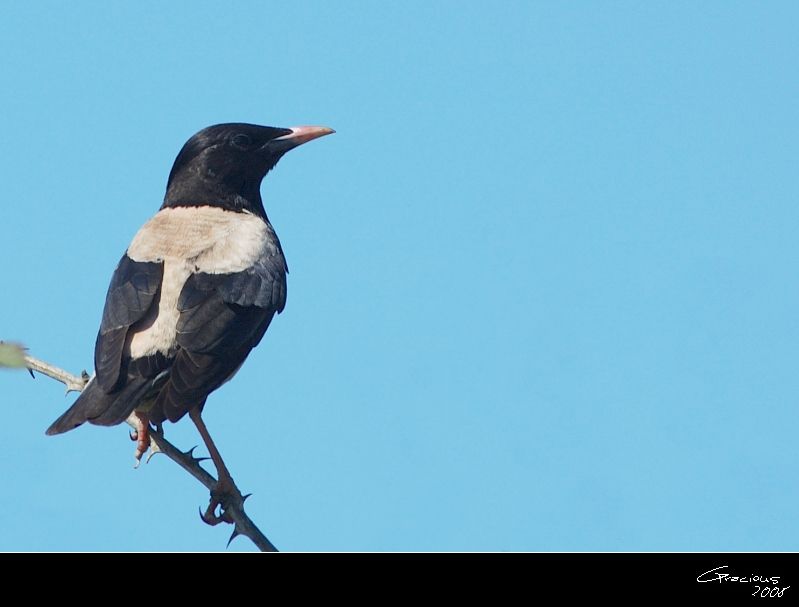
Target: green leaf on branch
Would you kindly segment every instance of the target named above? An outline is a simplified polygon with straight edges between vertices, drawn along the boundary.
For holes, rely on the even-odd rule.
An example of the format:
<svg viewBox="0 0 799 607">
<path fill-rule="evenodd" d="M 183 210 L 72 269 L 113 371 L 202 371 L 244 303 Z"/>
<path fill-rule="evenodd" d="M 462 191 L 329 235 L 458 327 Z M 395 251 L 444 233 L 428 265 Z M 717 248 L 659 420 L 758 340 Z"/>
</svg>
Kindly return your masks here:
<svg viewBox="0 0 799 607">
<path fill-rule="evenodd" d="M 24 348 L 18 344 L 0 342 L 0 367 L 21 368 L 26 368 L 25 359 Z"/>
</svg>

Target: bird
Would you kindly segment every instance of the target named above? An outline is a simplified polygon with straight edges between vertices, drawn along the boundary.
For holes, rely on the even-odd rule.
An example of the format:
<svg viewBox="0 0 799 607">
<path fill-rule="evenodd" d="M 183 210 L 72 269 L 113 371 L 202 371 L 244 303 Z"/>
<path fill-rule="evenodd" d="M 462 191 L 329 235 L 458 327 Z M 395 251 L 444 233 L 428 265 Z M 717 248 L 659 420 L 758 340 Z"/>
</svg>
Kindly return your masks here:
<svg viewBox="0 0 799 607">
<path fill-rule="evenodd" d="M 77 399 L 46 431 L 47 436 L 71 431 L 86 422 L 103 426 L 118 425 L 132 416 L 136 426 L 130 437 L 137 442 L 135 455 L 137 463 L 149 447 L 151 424 L 160 432 L 165 421 L 176 422 L 188 414 L 200 433 L 218 472 L 217 488 L 202 519 L 212 525 L 221 522 L 215 511 L 235 485 L 201 417 L 208 396 L 235 375 L 254 347 L 260 343 L 272 320 L 286 305 L 288 268 L 280 241 L 264 209 L 260 190 L 263 179 L 288 150 L 336 131 L 327 127 L 307 126 L 283 128 L 244 123 L 225 123 L 206 127 L 189 138 L 177 155 L 167 181 L 166 192 L 160 209 L 137 231 L 111 277 L 94 350 L 95 372 Z"/>
</svg>

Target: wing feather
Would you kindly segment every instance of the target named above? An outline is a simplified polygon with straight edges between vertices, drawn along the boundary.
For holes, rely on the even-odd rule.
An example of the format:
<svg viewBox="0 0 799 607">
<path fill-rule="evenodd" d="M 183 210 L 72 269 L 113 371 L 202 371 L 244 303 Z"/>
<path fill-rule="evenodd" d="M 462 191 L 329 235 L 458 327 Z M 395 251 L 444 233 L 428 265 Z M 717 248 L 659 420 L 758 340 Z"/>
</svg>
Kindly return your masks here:
<svg viewBox="0 0 799 607">
<path fill-rule="evenodd" d="M 158 296 L 163 276 L 163 264 L 159 262 L 138 262 L 131 259 L 125 254 L 121 259 L 114 273 L 108 290 L 101 324 L 95 346 L 95 367 L 99 386 L 107 393 L 119 388 L 124 376 L 123 353 L 128 332 L 131 326 L 145 317 Z"/>
<path fill-rule="evenodd" d="M 179 347 L 170 371 L 170 379 L 159 395 L 150 414 L 152 421 L 176 421 L 192 408 L 203 405 L 208 394 L 220 386 L 231 377 L 262 338 L 275 313 L 281 312 L 285 305 L 286 283 L 284 265 L 260 263 L 244 271 L 228 274 L 195 273 L 188 278 L 178 300 L 179 317 L 177 325 L 177 342 Z"/>
</svg>

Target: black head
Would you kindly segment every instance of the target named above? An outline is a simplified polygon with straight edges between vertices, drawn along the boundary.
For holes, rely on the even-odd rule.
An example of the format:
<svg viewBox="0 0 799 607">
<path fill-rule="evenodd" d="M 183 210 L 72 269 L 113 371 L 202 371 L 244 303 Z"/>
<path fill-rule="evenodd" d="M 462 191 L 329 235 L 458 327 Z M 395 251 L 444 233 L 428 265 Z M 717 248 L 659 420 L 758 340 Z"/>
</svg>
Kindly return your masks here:
<svg viewBox="0 0 799 607">
<path fill-rule="evenodd" d="M 190 138 L 179 152 L 169 176 L 166 194 L 162 208 L 181 206 L 218 206 L 237 211 L 248 211 L 265 216 L 260 193 L 261 181 L 287 151 L 308 141 L 335 132 L 326 127 L 275 128 L 242 123 L 229 123 L 211 126 L 200 131 Z"/>
</svg>

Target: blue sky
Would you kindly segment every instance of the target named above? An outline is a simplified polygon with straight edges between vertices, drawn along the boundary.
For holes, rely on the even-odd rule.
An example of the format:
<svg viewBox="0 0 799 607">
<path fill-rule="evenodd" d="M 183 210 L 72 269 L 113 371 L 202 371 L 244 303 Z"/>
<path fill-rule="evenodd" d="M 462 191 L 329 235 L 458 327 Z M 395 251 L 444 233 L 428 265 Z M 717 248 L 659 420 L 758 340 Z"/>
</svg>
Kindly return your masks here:
<svg viewBox="0 0 799 607">
<path fill-rule="evenodd" d="M 237 2 L 223 10 L 218 3 L 9 3 L 0 6 L 0 179 L 2 183 L 0 338 L 24 342 L 35 355 L 75 371 L 89 367 L 110 273 L 135 232 L 160 206 L 171 162 L 188 136 L 211 123 L 242 121 L 278 126 L 322 123 L 338 133 L 291 152 L 265 180 L 262 195 L 290 263 L 288 305 L 235 379 L 210 397 L 205 417 L 241 489 L 252 494 L 247 511 L 281 550 L 796 550 L 797 464 L 799 245 L 796 4 L 785 2 L 504 2 L 315 2 Z M 54 381 L 1 372 L 0 550 L 221 550 L 230 530 L 203 526 L 196 511 L 207 502 L 207 491 L 163 456 L 135 471 L 126 427 L 85 427 L 51 439 L 43 431 L 72 401 Z M 168 438 L 186 448 L 201 442 L 186 419 L 166 429 Z M 230 550 L 252 550 L 246 539 L 237 539 Z"/>
</svg>

